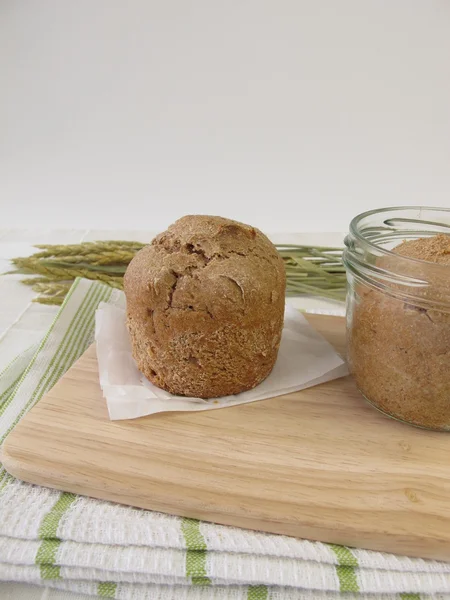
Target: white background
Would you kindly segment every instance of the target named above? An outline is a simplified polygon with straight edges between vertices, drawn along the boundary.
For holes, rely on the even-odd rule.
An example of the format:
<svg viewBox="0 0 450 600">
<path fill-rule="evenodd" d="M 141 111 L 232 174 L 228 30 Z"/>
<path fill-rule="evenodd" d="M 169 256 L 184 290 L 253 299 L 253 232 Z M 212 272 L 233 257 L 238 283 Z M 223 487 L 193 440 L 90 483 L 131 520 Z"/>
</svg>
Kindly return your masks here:
<svg viewBox="0 0 450 600">
<path fill-rule="evenodd" d="M 202 212 L 234 217 L 269 231 L 346 231 L 350 217 L 366 209 L 395 204 L 450 205 L 450 1 L 439 0 L 1 0 L 0 7 L 0 194 L 2 227 L 64 227 L 161 229 L 184 213 Z"/>
</svg>

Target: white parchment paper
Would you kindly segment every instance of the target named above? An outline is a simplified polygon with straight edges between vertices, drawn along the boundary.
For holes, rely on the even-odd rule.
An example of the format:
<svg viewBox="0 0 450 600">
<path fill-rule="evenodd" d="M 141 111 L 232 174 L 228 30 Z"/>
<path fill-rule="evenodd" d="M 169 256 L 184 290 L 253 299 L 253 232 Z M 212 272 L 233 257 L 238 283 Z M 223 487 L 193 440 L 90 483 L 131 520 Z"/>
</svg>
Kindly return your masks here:
<svg viewBox="0 0 450 600">
<path fill-rule="evenodd" d="M 110 304 L 101 303 L 96 313 L 96 325 L 95 334 L 101 387 L 106 400 L 111 420 L 131 419 L 160 412 L 177 411 L 199 411 L 216 409 L 265 399 L 304 389 L 348 374 L 347 366 L 328 342 L 313 329 L 299 311 L 291 307 L 286 307 L 285 322 L 277 362 L 270 376 L 255 388 L 237 395 L 217 398 L 207 400 L 173 395 L 153 385 L 139 371 L 132 356 L 124 309 Z"/>
</svg>

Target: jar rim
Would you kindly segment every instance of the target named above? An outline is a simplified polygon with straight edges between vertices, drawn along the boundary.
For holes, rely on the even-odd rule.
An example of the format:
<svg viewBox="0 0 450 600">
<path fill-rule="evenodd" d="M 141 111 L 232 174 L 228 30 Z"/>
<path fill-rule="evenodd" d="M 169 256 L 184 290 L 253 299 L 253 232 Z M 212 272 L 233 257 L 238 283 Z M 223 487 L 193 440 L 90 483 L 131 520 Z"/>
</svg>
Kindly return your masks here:
<svg viewBox="0 0 450 600">
<path fill-rule="evenodd" d="M 351 220 L 349 228 L 351 234 L 361 242 L 377 252 L 389 256 L 399 257 L 400 256 L 391 250 L 382 247 L 367 238 L 358 230 L 358 226 L 361 221 L 366 218 L 377 214 L 378 213 L 386 213 L 404 210 L 414 210 L 419 211 L 424 210 L 432 212 L 434 211 L 442 213 L 442 212 L 450 214 L 450 208 L 442 207 L 429 207 L 414 205 L 408 205 L 406 206 L 397 206 L 373 209 L 369 211 L 366 211 L 357 215 Z M 432 264 L 445 269 L 450 269 L 450 265 L 435 263 L 421 259 L 404 256 L 401 257 L 405 260 L 423 264 Z M 439 223 L 431 223 L 434 225 L 439 225 Z M 450 226 L 448 235 L 450 236 Z M 446 226 L 443 222 L 442 227 Z"/>
</svg>

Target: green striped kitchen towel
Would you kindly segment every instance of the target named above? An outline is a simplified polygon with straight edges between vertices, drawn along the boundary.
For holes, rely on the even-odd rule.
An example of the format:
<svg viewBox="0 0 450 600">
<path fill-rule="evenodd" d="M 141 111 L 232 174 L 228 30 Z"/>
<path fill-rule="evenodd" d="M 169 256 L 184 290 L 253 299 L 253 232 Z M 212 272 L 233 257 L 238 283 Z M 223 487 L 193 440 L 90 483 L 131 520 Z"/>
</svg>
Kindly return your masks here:
<svg viewBox="0 0 450 600">
<path fill-rule="evenodd" d="M 0 580 L 23 581 L 105 597 L 129 600 L 205 600 L 210 598 L 224 600 L 330 600 L 334 598 L 384 600 L 450 599 L 450 564 L 353 549 L 233 528 L 122 506 L 26 484 L 15 479 L 0 468 Z M 98 283 L 80 279 L 76 281 L 47 334 L 38 347 L 31 347 L 11 363 L 0 376 L 0 438 L 1 442 L 20 419 L 57 381 L 93 341 L 95 309 L 101 301 L 123 306 L 124 294 Z"/>
</svg>

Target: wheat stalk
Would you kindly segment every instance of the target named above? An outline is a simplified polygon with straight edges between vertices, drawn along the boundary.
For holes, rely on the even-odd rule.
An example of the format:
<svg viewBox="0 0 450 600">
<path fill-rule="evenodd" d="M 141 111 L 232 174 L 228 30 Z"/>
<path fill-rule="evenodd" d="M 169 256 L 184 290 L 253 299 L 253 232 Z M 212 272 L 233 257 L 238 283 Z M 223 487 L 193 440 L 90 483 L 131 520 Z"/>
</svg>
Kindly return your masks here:
<svg viewBox="0 0 450 600">
<path fill-rule="evenodd" d="M 34 255 L 36 258 L 48 258 L 54 256 L 67 256 L 80 255 L 85 256 L 94 253 L 114 252 L 118 253 L 123 252 L 135 252 L 142 248 L 145 244 L 139 242 L 121 241 L 99 241 L 97 242 L 84 242 L 79 244 L 57 245 L 37 245 L 35 246 L 43 251 Z"/>
<path fill-rule="evenodd" d="M 129 263 L 134 256 L 144 245 L 138 242 L 122 241 L 103 241 L 66 245 L 42 245 L 36 246 L 40 251 L 29 257 L 12 259 L 13 264 L 17 268 L 12 273 L 37 276 L 22 279 L 23 283 L 29 285 L 40 294 L 34 301 L 49 304 L 61 304 L 75 278 L 80 277 L 100 281 L 118 289 L 123 289 L 123 276 Z M 285 263 L 287 280 L 287 295 L 309 294 L 341 301 L 345 299 L 346 289 L 346 280 L 345 271 L 342 261 L 342 249 L 329 247 L 280 244 L 277 248 Z"/>
</svg>

